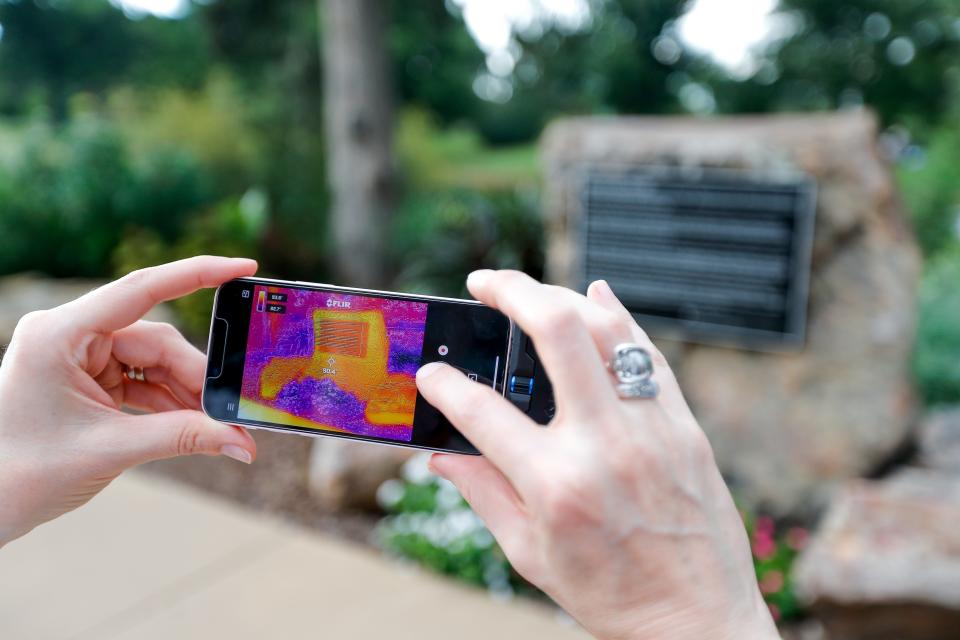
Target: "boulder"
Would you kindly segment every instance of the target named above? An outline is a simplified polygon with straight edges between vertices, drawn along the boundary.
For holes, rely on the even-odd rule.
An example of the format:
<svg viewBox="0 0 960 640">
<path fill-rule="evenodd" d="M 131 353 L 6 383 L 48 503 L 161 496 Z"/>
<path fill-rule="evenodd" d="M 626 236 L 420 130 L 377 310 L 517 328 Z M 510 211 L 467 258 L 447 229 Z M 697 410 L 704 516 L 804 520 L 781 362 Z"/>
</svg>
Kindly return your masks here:
<svg viewBox="0 0 960 640">
<path fill-rule="evenodd" d="M 905 218 L 889 164 L 878 141 L 877 120 L 866 111 L 827 114 L 702 119 L 680 118 L 577 118 L 555 122 L 544 135 L 543 151 L 546 174 L 547 278 L 555 283 L 578 287 L 576 231 L 580 224 L 578 185 L 586 167 L 612 164 L 725 168 L 792 173 L 802 171 L 817 181 L 818 197 L 810 281 L 806 345 L 796 351 L 773 353 L 686 342 L 681 334 L 650 331 L 675 370 L 686 395 L 714 447 L 718 463 L 746 505 L 780 515 L 799 515 L 825 503 L 831 486 L 868 473 L 884 463 L 908 439 L 917 409 L 911 383 L 910 360 L 916 324 L 916 296 L 922 259 Z"/>
<path fill-rule="evenodd" d="M 960 476 L 960 407 L 951 407 L 935 410 L 925 417 L 918 430 L 917 446 L 918 462 L 924 466 Z"/>
<path fill-rule="evenodd" d="M 327 510 L 338 511 L 349 509 L 377 509 L 376 493 L 380 486 L 386 481 L 398 477 L 404 463 L 415 453 L 411 450 L 385 445 L 380 445 L 334 438 L 318 438 L 313 443 L 310 456 L 308 478 L 311 495 Z"/>
<path fill-rule="evenodd" d="M 820 527 L 796 563 L 794 576 L 797 593 L 823 622 L 831 640 L 944 640 L 956 638 L 960 624 L 960 517 L 960 478 L 928 470 L 908 469 L 885 481 L 852 481 L 837 492 Z"/>
</svg>

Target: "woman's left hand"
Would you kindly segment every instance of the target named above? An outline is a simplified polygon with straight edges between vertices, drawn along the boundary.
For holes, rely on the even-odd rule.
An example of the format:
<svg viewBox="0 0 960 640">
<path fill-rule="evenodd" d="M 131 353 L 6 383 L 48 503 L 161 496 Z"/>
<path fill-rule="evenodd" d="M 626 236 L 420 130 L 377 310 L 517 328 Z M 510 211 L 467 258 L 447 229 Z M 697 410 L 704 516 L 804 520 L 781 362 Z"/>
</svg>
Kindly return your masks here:
<svg viewBox="0 0 960 640">
<path fill-rule="evenodd" d="M 155 305 L 239 277 L 252 275 L 258 266 L 254 260 L 203 256 L 137 271 L 53 310 L 32 312 L 20 320 L 0 369 L 0 510 L 0 547 L 43 523 L 86 503 L 124 470 L 147 461 L 189 454 L 223 455 L 249 463 L 257 455 L 255 442 L 245 430 L 216 422 L 200 412 L 200 395 L 205 373 L 205 357 L 170 325 L 143 321 L 142 317 Z M 143 369 L 145 381 L 130 380 L 125 367 Z M 148 413 L 136 416 L 122 411 L 125 406 Z"/>
<path fill-rule="evenodd" d="M 525 578 L 551 596 L 596 637 L 606 640 L 701 639 L 773 639 L 778 635 L 758 587 L 744 526 L 715 462 L 709 442 L 688 407 L 667 362 L 604 281 L 593 283 L 585 297 L 566 289 L 540 284 L 518 271 L 478 271 L 467 280 L 471 292 L 479 300 L 509 315 L 532 340 L 553 386 L 558 413 L 547 427 L 537 425 L 490 387 L 473 382 L 451 366 L 432 363 L 420 369 L 417 380 L 420 392 L 475 444 L 485 457 L 434 454 L 432 469 L 453 482 L 496 537 L 508 558 Z M 655 365 L 654 379 L 662 390 L 657 397 L 623 398 L 617 392 L 616 381 L 606 365 L 618 344 L 633 343 L 648 351 Z"/>
</svg>

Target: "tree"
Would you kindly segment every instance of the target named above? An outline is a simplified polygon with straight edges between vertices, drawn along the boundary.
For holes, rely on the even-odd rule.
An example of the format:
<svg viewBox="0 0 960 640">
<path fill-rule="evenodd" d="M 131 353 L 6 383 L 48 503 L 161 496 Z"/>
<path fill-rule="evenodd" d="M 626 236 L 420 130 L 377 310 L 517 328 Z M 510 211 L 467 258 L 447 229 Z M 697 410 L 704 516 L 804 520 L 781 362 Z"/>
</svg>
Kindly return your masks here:
<svg viewBox="0 0 960 640">
<path fill-rule="evenodd" d="M 388 30 L 388 46 L 399 97 L 404 105 L 413 104 L 431 111 L 443 125 L 473 119 L 481 102 L 472 89 L 474 79 L 484 68 L 485 57 L 468 31 L 461 17 L 452 3 L 439 1 L 413 2 L 406 0 L 391 0 L 390 23 Z"/>
<path fill-rule="evenodd" d="M 960 31 L 960 4 L 955 0 L 849 0 L 845 2 L 826 0 L 781 0 L 780 11 L 793 22 L 796 30 L 785 40 L 773 43 L 763 55 L 757 74 L 746 82 L 722 81 L 713 83 L 721 110 L 730 112 L 825 109 L 864 104 L 876 110 L 886 124 L 919 125 L 923 128 L 937 123 L 954 108 L 955 96 L 951 90 L 952 78 L 960 72 Z"/>
<path fill-rule="evenodd" d="M 341 282 L 356 286 L 382 286 L 387 279 L 386 240 L 395 189 L 395 172 L 393 155 L 394 99 L 385 39 L 387 20 L 384 0 L 319 0 L 321 22 L 324 82 L 324 109 L 328 156 L 328 178 L 332 194 L 331 229 L 334 243 L 335 269 Z"/>
<path fill-rule="evenodd" d="M 0 109 L 9 113 L 21 112 L 37 101 L 46 106 L 55 120 L 62 123 L 67 117 L 69 98 L 77 92 L 102 93 L 110 87 L 126 83 L 137 85 L 173 84 L 198 86 L 204 80 L 209 65 L 205 34 L 194 21 L 163 20 L 147 17 L 136 21 L 128 19 L 121 10 L 102 0 L 62 0 L 58 2 L 38 2 L 23 0 L 0 0 L 0 24 L 4 28 L 0 46 Z"/>
<path fill-rule="evenodd" d="M 473 118 L 486 139 L 494 143 L 515 143 L 534 139 L 550 119 L 558 116 L 579 113 L 660 113 L 680 111 L 676 95 L 669 90 L 668 76 L 686 68 L 692 58 L 681 55 L 681 46 L 671 39 L 677 58 L 665 61 L 654 55 L 654 42 L 672 22 L 682 15 L 689 0 L 592 0 L 590 21 L 579 30 L 548 22 L 529 33 L 515 33 L 519 55 L 509 81 L 513 97 L 503 103 L 481 101 L 475 110 Z"/>
</svg>

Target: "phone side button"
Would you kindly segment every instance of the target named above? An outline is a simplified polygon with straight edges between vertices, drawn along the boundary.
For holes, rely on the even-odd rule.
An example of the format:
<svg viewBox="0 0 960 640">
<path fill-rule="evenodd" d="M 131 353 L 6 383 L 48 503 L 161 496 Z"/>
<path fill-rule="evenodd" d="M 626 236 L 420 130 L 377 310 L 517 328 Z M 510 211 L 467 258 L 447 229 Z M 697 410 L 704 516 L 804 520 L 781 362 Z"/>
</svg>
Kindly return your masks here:
<svg viewBox="0 0 960 640">
<path fill-rule="evenodd" d="M 509 395 L 512 403 L 525 413 L 529 411 L 530 407 L 531 399 L 530 395 L 516 393 L 510 392 Z"/>
<path fill-rule="evenodd" d="M 211 334 L 208 349 L 208 359 L 206 377 L 209 379 L 217 379 L 222 375 L 226 350 L 227 336 L 229 329 L 229 323 L 221 317 L 215 317 L 212 323 Z"/>
</svg>

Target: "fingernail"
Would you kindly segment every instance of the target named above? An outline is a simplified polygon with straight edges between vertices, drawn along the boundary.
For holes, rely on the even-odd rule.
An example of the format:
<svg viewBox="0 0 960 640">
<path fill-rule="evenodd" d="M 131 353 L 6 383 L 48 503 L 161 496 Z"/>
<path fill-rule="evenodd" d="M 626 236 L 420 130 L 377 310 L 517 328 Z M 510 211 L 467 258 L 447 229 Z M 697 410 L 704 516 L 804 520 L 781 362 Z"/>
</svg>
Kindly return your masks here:
<svg viewBox="0 0 960 640">
<path fill-rule="evenodd" d="M 424 379 L 428 377 L 437 371 L 444 366 L 442 362 L 434 361 L 433 362 L 429 362 L 420 367 L 417 373 L 417 379 Z"/>
<path fill-rule="evenodd" d="M 222 455 L 246 464 L 251 464 L 252 460 L 251 454 L 246 450 L 236 445 L 229 444 L 223 446 L 220 450 L 220 454 Z"/>
<path fill-rule="evenodd" d="M 479 286 L 481 287 L 489 280 L 493 273 L 493 271 L 489 269 L 482 269 L 471 272 L 468 276 L 467 281 L 468 286 Z"/>
<path fill-rule="evenodd" d="M 611 288 L 606 280 L 601 279 L 593 282 L 593 287 L 594 285 L 596 291 L 603 296 L 609 299 L 617 299 Z"/>
<path fill-rule="evenodd" d="M 445 477 L 442 470 L 443 460 L 447 456 L 443 454 L 438 454 L 434 453 L 431 457 L 428 463 L 428 469 L 433 473 L 441 477 Z"/>
</svg>

